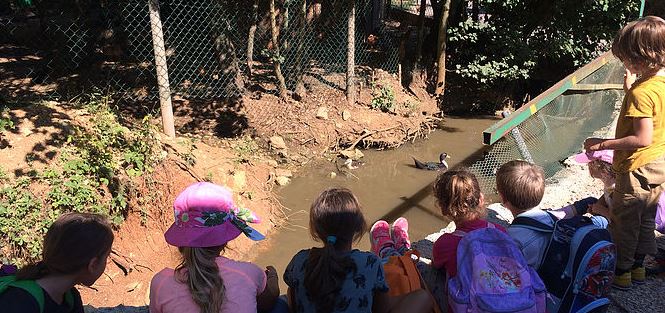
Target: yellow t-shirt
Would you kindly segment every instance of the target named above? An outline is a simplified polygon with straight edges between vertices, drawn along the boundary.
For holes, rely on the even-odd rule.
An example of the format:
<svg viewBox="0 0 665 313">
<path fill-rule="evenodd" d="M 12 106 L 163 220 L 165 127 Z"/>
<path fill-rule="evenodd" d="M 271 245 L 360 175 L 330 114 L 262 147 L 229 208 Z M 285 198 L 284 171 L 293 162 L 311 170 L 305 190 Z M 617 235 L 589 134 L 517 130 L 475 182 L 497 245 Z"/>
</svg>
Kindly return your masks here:
<svg viewBox="0 0 665 313">
<path fill-rule="evenodd" d="M 653 124 L 653 139 L 652 144 L 646 147 L 635 150 L 616 150 L 614 154 L 613 165 L 614 171 L 618 173 L 624 173 L 632 171 L 664 155 L 665 149 L 665 77 L 659 76 L 654 76 L 646 79 L 636 81 L 632 87 L 625 96 L 617 123 L 615 138 L 622 138 L 634 134 L 633 125 L 633 118 L 652 118 Z"/>
</svg>

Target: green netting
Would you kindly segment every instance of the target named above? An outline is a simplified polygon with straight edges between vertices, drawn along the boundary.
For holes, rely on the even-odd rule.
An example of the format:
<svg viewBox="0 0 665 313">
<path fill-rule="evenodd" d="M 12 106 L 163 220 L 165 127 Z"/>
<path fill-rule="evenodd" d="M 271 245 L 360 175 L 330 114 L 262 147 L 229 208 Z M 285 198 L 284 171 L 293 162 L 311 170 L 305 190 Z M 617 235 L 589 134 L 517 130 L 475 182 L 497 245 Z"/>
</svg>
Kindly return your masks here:
<svg viewBox="0 0 665 313">
<path fill-rule="evenodd" d="M 520 159 L 526 160 L 529 158 L 521 152 L 520 145 L 525 145 L 533 161 L 544 168 L 546 177 L 550 177 L 563 168 L 562 161 L 581 150 L 584 139 L 590 136 L 596 131 L 612 123 L 612 114 L 618 102 L 622 99 L 623 91 L 617 90 L 602 90 L 600 91 L 569 91 L 557 97 L 543 108 L 517 127 L 524 141 L 517 141 L 513 135 L 509 133 L 491 146 L 482 160 L 476 162 L 470 166 L 470 170 L 476 174 L 481 184 L 481 189 L 488 194 L 495 194 L 495 172 L 500 165 L 511 160 Z M 579 84 L 621 84 L 624 70 L 619 60 L 613 59 L 590 75 L 579 82 Z"/>
<path fill-rule="evenodd" d="M 346 72 L 347 20 L 350 11 L 349 0 L 275 0 L 280 53 L 278 57 L 271 41 L 270 0 L 159 0 L 171 90 L 175 94 L 193 98 L 233 98 L 251 86 L 259 86 L 268 92 L 276 92 L 273 61 L 280 60 L 288 89 L 293 90 L 307 76 L 333 88 L 345 88 L 330 80 L 327 76 L 342 75 Z M 0 44 L 10 44 L 30 49 L 38 61 L 23 65 L 30 71 L 17 75 L 45 86 L 40 93 L 56 97 L 76 94 L 91 86 L 110 91 L 129 99 L 155 99 L 157 94 L 152 38 L 147 0 L 121 0 L 111 1 L 89 0 L 77 7 L 72 7 L 69 1 L 55 0 L 44 3 L 42 9 L 32 8 L 36 16 L 27 16 L 22 9 L 17 7 L 12 15 L 0 15 Z M 396 74 L 399 62 L 398 49 L 400 32 L 404 32 L 399 23 L 388 19 L 388 7 L 384 1 L 368 0 L 355 0 L 356 13 L 355 64 L 359 66 L 370 66 Z"/>
</svg>

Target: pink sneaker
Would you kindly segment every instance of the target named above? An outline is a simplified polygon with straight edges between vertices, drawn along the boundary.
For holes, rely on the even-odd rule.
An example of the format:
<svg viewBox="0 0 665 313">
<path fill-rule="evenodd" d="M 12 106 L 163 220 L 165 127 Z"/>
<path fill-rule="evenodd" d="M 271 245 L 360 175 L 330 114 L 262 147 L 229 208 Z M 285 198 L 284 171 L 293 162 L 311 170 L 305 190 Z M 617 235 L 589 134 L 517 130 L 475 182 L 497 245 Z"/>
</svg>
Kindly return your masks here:
<svg viewBox="0 0 665 313">
<path fill-rule="evenodd" d="M 411 244 L 408 233 L 408 223 L 407 218 L 401 217 L 393 222 L 392 227 L 392 238 L 394 242 L 396 249 L 401 253 L 405 253 L 406 251 L 411 249 Z"/>
<path fill-rule="evenodd" d="M 370 231 L 371 251 L 380 257 L 384 257 L 380 253 L 386 248 L 393 246 L 395 244 L 390 234 L 390 226 L 387 222 L 383 220 L 379 220 L 373 224 Z"/>
</svg>

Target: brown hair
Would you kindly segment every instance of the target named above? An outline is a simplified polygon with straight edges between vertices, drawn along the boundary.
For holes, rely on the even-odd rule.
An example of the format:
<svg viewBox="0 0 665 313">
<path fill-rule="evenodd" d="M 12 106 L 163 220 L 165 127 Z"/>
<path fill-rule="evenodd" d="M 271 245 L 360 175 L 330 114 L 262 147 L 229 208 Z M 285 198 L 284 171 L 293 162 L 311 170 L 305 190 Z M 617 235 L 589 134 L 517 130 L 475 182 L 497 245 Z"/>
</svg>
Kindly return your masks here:
<svg viewBox="0 0 665 313">
<path fill-rule="evenodd" d="M 36 263 L 30 264 L 20 269 L 16 276 L 18 280 L 35 280 L 51 274 L 73 274 L 87 267 L 93 258 L 100 258 L 110 252 L 114 237 L 112 230 L 105 218 L 100 215 L 87 213 L 68 213 L 59 217 L 49 228 L 44 239 L 42 255 L 42 260 Z"/>
<path fill-rule="evenodd" d="M 514 160 L 501 165 L 496 174 L 496 186 L 499 193 L 519 211 L 525 211 L 538 205 L 543 198 L 545 185 L 544 180 L 544 172 L 541 167 L 523 160 Z"/>
<path fill-rule="evenodd" d="M 366 231 L 367 227 L 359 202 L 350 190 L 343 188 L 332 188 L 322 192 L 312 205 L 310 211 L 310 232 L 313 238 L 320 240 L 324 243 L 324 248 L 311 248 L 308 260 L 305 266 L 304 283 L 309 299 L 315 304 L 317 312 L 329 313 L 334 310 L 337 297 L 348 272 L 355 272 L 356 268 L 354 261 L 348 256 L 343 256 L 337 253 L 336 247 L 344 247 L 361 238 Z M 328 236 L 334 236 L 336 240 L 328 240 Z"/>
<path fill-rule="evenodd" d="M 665 68 L 665 20 L 659 17 L 653 16 L 647 16 L 629 23 L 620 30 L 615 37 L 612 46 L 612 53 L 622 61 L 638 67 L 653 69 Z"/>
<path fill-rule="evenodd" d="M 462 169 L 460 170 L 451 170 L 443 173 L 438 176 L 433 186 L 433 192 L 442 214 L 449 217 L 457 223 L 462 221 L 466 221 L 478 219 L 484 215 L 484 209 L 480 204 L 481 194 L 478 182 L 474 174 L 466 170 Z"/>
<path fill-rule="evenodd" d="M 210 313 L 219 312 L 225 296 L 225 290 L 222 279 L 220 275 L 216 259 L 224 249 L 225 245 L 221 246 L 204 248 L 192 247 L 180 247 L 178 248 L 182 256 L 182 260 L 175 270 L 179 275 L 178 280 L 182 283 L 187 284 L 193 300 L 200 308 L 202 313 Z"/>
<path fill-rule="evenodd" d="M 616 174 L 614 172 L 612 168 L 612 164 L 601 160 L 593 160 L 587 164 L 589 168 L 594 168 L 600 171 L 601 175 L 605 175 L 608 177 L 612 178 L 616 178 Z"/>
</svg>

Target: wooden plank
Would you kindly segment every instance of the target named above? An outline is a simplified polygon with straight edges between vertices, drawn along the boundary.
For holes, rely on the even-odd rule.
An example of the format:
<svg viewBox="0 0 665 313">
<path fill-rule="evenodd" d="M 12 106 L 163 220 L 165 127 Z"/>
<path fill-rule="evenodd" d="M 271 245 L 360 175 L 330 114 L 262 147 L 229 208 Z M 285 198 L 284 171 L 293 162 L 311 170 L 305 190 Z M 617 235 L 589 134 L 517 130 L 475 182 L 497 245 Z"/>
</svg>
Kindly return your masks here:
<svg viewBox="0 0 665 313">
<path fill-rule="evenodd" d="M 488 128 L 483 133 L 483 142 L 488 145 L 492 144 L 504 136 L 517 126 L 548 104 L 558 96 L 562 94 L 566 91 L 577 85 L 577 82 L 585 78 L 613 59 L 611 52 L 606 52 L 597 58 L 560 81 L 527 103 L 507 117 Z"/>
<path fill-rule="evenodd" d="M 573 86 L 568 90 L 573 91 L 591 91 L 612 90 L 623 90 L 623 85 L 621 84 L 578 84 Z"/>
</svg>

